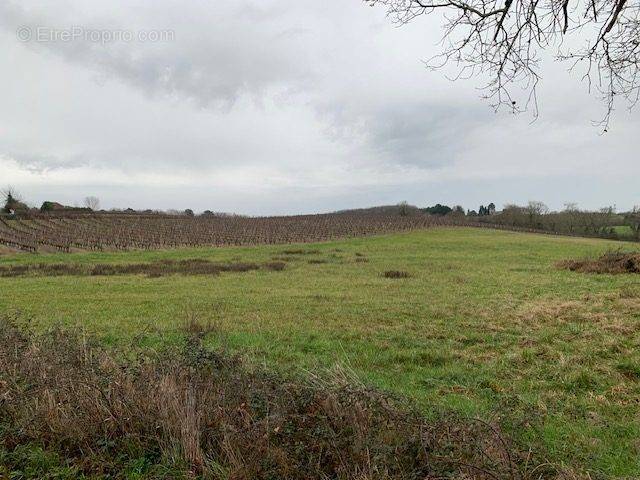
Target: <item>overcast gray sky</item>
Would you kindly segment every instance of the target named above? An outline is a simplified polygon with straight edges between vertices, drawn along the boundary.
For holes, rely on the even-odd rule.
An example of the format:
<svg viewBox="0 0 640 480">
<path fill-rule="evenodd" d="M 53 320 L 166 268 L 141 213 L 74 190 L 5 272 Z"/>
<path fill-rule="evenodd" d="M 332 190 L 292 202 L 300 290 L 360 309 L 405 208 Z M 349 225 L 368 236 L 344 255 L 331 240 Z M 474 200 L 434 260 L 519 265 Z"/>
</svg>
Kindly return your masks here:
<svg viewBox="0 0 640 480">
<path fill-rule="evenodd" d="M 572 201 L 587 209 L 613 204 L 624 210 L 639 203 L 640 108 L 630 112 L 620 105 L 605 136 L 591 123 L 604 115 L 603 105 L 566 66 L 545 62 L 539 94 L 540 116 L 534 123 L 530 114 L 495 113 L 481 96 L 479 80 L 448 81 L 444 72 L 426 70 L 422 61 L 438 53 L 440 17 L 423 18 L 399 29 L 390 23 L 382 9 L 366 7 L 360 0 L 325 0 L 317 2 L 295 0 L 139 1 L 1 1 L 0 10 L 0 185 L 12 184 L 35 206 L 48 199 L 74 205 L 90 194 L 100 197 L 103 207 L 206 209 L 263 215 L 314 212 L 408 201 L 413 204 L 456 203 L 475 209 L 480 204 L 542 200 L 554 209 Z"/>
</svg>

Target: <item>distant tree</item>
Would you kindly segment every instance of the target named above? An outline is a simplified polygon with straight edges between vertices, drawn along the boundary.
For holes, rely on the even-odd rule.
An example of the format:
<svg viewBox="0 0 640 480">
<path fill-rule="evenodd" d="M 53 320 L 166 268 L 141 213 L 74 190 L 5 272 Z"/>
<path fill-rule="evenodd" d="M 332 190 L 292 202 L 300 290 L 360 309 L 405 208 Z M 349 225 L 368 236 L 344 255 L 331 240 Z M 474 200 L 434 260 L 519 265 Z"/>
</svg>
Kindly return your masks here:
<svg viewBox="0 0 640 480">
<path fill-rule="evenodd" d="M 578 226 L 579 226 L 582 215 L 578 207 L 578 204 L 574 202 L 569 202 L 564 204 L 564 208 L 562 212 L 559 213 L 559 220 L 562 228 L 569 233 L 573 233 Z"/>
<path fill-rule="evenodd" d="M 398 204 L 398 212 L 400 216 L 405 216 L 409 215 L 409 206 L 408 202 L 404 201 L 403 201 Z"/>
<path fill-rule="evenodd" d="M 537 201 L 529 201 L 527 206 L 524 209 L 525 212 L 528 218 L 528 222 L 530 227 L 539 227 L 540 219 L 541 216 L 546 214 L 549 212 L 549 208 L 543 202 Z"/>
<path fill-rule="evenodd" d="M 15 188 L 11 186 L 7 186 L 5 189 L 0 192 L 0 196 L 4 197 L 4 205 L 2 209 L 4 213 L 23 213 L 28 211 L 29 207 L 22 201 L 22 197 Z"/>
<path fill-rule="evenodd" d="M 41 212 L 48 212 L 53 210 L 54 208 L 54 202 L 48 201 L 44 201 L 41 206 L 40 209 Z"/>
<path fill-rule="evenodd" d="M 616 221 L 617 215 L 615 215 L 615 207 L 604 207 L 596 212 L 581 212 L 581 219 L 583 230 L 587 233 L 598 236 L 611 234 L 613 225 Z"/>
<path fill-rule="evenodd" d="M 4 198 L 3 212 L 8 213 L 13 210 L 13 206 L 18 199 L 17 193 L 13 187 L 9 186 L 4 189 L 1 193 Z"/>
<path fill-rule="evenodd" d="M 184 210 L 184 215 L 191 217 L 195 216 L 194 215 L 194 211 L 191 209 L 188 209 Z"/>
<path fill-rule="evenodd" d="M 602 233 L 607 233 L 611 235 L 615 235 L 615 231 L 612 226 L 617 222 L 615 222 L 617 207 L 614 205 L 601 208 L 600 212 L 602 215 L 602 222 L 603 224 L 601 228 Z"/>
<path fill-rule="evenodd" d="M 525 208 L 514 204 L 505 204 L 502 211 L 498 218 L 502 224 L 514 226 L 525 226 Z"/>
<path fill-rule="evenodd" d="M 625 224 L 631 228 L 633 236 L 636 240 L 640 240 L 640 206 L 635 206 L 632 211 L 626 214 L 624 218 L 625 220 Z"/>
<path fill-rule="evenodd" d="M 44 201 L 41 206 L 39 210 L 41 212 L 60 212 L 65 213 L 76 212 L 80 212 L 84 213 L 92 211 L 89 207 L 80 207 L 76 205 L 72 206 L 68 206 L 57 202 L 51 201 Z"/>
<path fill-rule="evenodd" d="M 98 197 L 92 196 L 86 196 L 84 200 L 84 206 L 94 211 L 95 211 L 99 210 L 100 206 L 100 201 Z"/>
<path fill-rule="evenodd" d="M 425 208 L 423 211 L 430 214 L 435 215 L 439 215 L 443 216 L 449 214 L 452 210 L 449 206 L 443 205 L 442 205 L 438 203 L 434 206 Z"/>
<path fill-rule="evenodd" d="M 542 215 L 546 214 L 550 211 L 548 207 L 545 203 L 538 201 L 529 201 L 527 206 L 525 208 L 527 213 L 531 213 L 537 215 Z"/>
<path fill-rule="evenodd" d="M 478 212 L 479 217 L 480 216 L 486 216 L 495 214 L 496 208 L 494 203 L 490 203 L 488 206 L 480 205 Z"/>
<path fill-rule="evenodd" d="M 456 205 L 449 214 L 449 215 L 456 216 L 463 216 L 465 215 L 465 211 L 463 207 L 460 205 Z"/>
</svg>

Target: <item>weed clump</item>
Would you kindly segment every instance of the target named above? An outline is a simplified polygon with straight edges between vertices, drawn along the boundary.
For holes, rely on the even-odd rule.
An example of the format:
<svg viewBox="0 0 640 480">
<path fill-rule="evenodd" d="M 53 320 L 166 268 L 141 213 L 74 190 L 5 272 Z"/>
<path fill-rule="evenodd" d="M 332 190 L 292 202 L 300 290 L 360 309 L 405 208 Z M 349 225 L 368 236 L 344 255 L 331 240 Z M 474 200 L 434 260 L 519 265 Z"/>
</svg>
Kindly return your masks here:
<svg viewBox="0 0 640 480">
<path fill-rule="evenodd" d="M 281 251 L 281 254 L 286 255 L 308 255 L 319 254 L 320 252 L 319 250 L 313 249 L 289 249 Z"/>
<path fill-rule="evenodd" d="M 272 262 L 268 262 L 264 264 L 264 266 L 267 270 L 276 271 L 281 271 L 285 269 L 286 267 L 286 263 L 282 261 L 274 261 Z"/>
<path fill-rule="evenodd" d="M 621 374 L 630 379 L 636 381 L 640 382 L 640 363 L 635 363 L 631 361 L 623 361 L 617 365 L 617 369 Z"/>
<path fill-rule="evenodd" d="M 640 273 L 640 252 L 630 252 L 615 251 L 607 252 L 597 259 L 565 260 L 557 263 L 558 268 L 566 269 L 577 272 L 586 273 L 613 274 Z"/>
<path fill-rule="evenodd" d="M 181 325 L 181 330 L 190 336 L 201 339 L 210 333 L 218 331 L 219 329 L 218 325 L 211 319 L 203 321 L 195 311 L 188 310 Z"/>
<path fill-rule="evenodd" d="M 409 278 L 410 274 L 405 271 L 391 270 L 390 271 L 386 271 L 382 274 L 385 278 L 396 279 L 400 279 Z"/>
</svg>

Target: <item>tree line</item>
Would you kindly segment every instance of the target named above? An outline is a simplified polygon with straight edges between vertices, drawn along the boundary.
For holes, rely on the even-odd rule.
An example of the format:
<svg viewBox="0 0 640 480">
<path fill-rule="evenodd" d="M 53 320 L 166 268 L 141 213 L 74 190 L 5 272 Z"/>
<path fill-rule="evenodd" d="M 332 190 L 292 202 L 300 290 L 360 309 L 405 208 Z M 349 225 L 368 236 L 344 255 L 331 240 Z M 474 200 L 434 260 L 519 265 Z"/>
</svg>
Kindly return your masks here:
<svg viewBox="0 0 640 480">
<path fill-rule="evenodd" d="M 543 202 L 533 201 L 524 206 L 512 204 L 505 205 L 502 211 L 490 216 L 478 217 L 478 221 L 490 224 L 547 231 L 555 233 L 574 235 L 589 236 L 640 241 L 640 207 L 636 207 L 627 212 L 617 212 L 616 208 L 612 206 L 604 207 L 596 211 L 583 210 L 578 208 L 574 203 L 566 204 L 564 209 L 560 211 L 551 211 Z"/>
<path fill-rule="evenodd" d="M 579 209 L 576 203 L 567 203 L 562 211 L 551 211 L 543 202 L 531 201 L 526 205 L 508 204 L 499 212 L 493 202 L 479 206 L 478 210 L 466 210 L 460 205 L 450 206 L 438 203 L 432 206 L 421 208 L 402 202 L 396 206 L 376 207 L 365 209 L 344 211 L 344 213 L 383 213 L 392 214 L 396 211 L 401 217 L 420 213 L 445 217 L 457 217 L 470 222 L 507 227 L 545 231 L 562 234 L 599 237 L 640 241 L 640 205 L 627 212 L 617 212 L 615 207 L 610 206 L 594 211 Z M 95 212 L 100 211 L 100 200 L 96 197 L 91 196 L 84 198 L 83 207 L 72 207 L 49 201 L 45 201 L 39 209 L 29 206 L 14 188 L 9 187 L 1 192 L 4 202 L 2 213 L 12 216 L 27 216 L 31 213 L 42 213 Z M 194 217 L 195 213 L 190 209 L 179 211 L 174 210 L 163 212 L 149 210 L 138 212 L 132 209 L 116 211 L 122 213 L 161 213 Z M 238 215 L 215 212 L 208 210 L 199 215 L 205 217 L 225 217 Z"/>
<path fill-rule="evenodd" d="M 496 205 L 492 202 L 486 206 L 481 204 L 478 210 L 465 210 L 460 204 L 452 207 L 438 203 L 433 206 L 420 209 L 422 212 L 430 214 L 443 216 L 447 215 L 464 216 L 470 216 L 470 217 L 494 215 L 496 212 Z"/>
<path fill-rule="evenodd" d="M 581 209 L 574 203 L 567 203 L 561 211 L 551 211 L 547 205 L 538 201 L 531 201 L 524 205 L 508 204 L 499 212 L 493 202 L 486 205 L 480 205 L 478 210 L 466 210 L 460 205 L 452 207 L 438 203 L 432 206 L 418 209 L 422 212 L 432 215 L 465 217 L 467 221 L 475 223 L 480 222 L 488 225 L 545 231 L 561 234 L 598 237 L 640 241 L 640 205 L 627 212 L 618 212 L 614 206 L 604 207 L 595 211 Z"/>
<path fill-rule="evenodd" d="M 94 196 L 86 196 L 83 201 L 83 206 L 69 206 L 53 201 L 44 201 L 39 208 L 31 206 L 26 202 L 17 190 L 13 187 L 9 186 L 0 191 L 0 197 L 4 198 L 4 204 L 2 204 L 1 212 L 8 215 L 27 215 L 30 213 L 37 213 L 56 212 L 60 211 L 67 212 L 91 212 L 100 210 L 100 199 Z"/>
</svg>

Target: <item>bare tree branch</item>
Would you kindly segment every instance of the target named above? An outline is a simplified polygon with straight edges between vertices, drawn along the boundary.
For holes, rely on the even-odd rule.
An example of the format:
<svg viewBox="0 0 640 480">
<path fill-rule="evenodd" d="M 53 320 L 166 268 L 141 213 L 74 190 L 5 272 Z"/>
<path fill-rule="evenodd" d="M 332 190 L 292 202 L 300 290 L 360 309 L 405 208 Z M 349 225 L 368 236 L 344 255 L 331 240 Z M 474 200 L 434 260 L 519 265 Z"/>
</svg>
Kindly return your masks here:
<svg viewBox="0 0 640 480">
<path fill-rule="evenodd" d="M 540 55 L 543 50 L 562 47 L 564 37 L 573 36 L 586 42 L 572 42 L 583 45 L 576 50 L 557 51 L 556 60 L 569 61 L 573 68 L 582 67 L 590 90 L 594 85 L 600 93 L 607 110 L 601 123 L 606 130 L 617 99 L 622 97 L 631 109 L 638 101 L 640 96 L 640 0 L 368 0 L 364 0 L 367 4 L 384 6 L 395 23 L 405 24 L 420 16 L 443 10 L 445 19 L 442 52 L 427 63 L 432 68 L 439 68 L 452 63 L 460 68 L 456 79 L 489 75 L 489 81 L 484 85 L 485 97 L 490 99 L 495 108 L 506 105 L 515 111 L 525 110 L 532 102 L 537 115 L 536 90 L 540 77 L 539 69 Z M 512 91 L 515 85 L 523 85 L 530 92 L 524 106 L 518 105 Z"/>
</svg>

